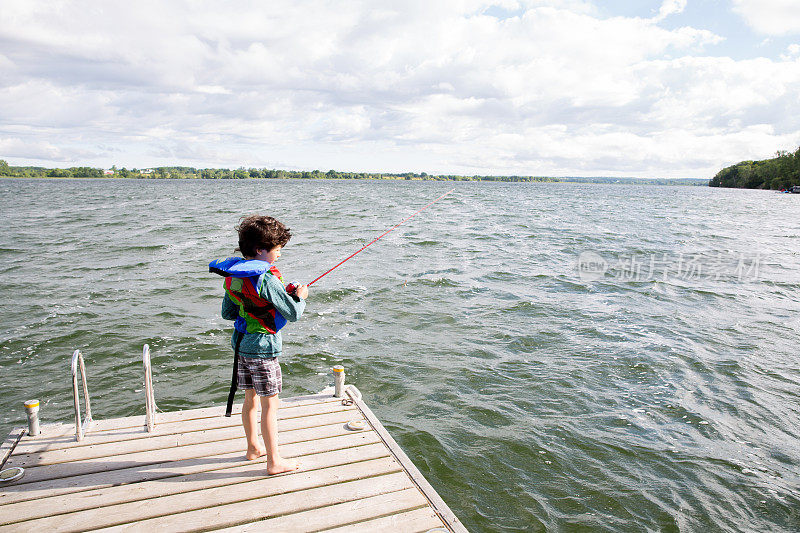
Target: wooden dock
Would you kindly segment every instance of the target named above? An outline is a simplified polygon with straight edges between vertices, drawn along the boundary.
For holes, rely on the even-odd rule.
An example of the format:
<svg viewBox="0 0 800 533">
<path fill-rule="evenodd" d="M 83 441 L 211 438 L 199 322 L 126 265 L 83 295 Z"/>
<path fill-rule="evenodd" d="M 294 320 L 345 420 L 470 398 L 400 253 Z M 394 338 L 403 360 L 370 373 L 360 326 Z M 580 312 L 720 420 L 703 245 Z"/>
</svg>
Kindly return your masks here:
<svg viewBox="0 0 800 533">
<path fill-rule="evenodd" d="M 0 486 L 0 531 L 262 531 L 413 532 L 466 530 L 358 396 L 348 390 L 344 400 L 327 393 L 283 399 L 279 413 L 279 439 L 282 455 L 300 461 L 300 470 L 268 477 L 263 459 L 247 462 L 244 458 L 245 441 L 238 407 L 231 418 L 223 417 L 224 406 L 157 414 L 154 432 L 147 432 L 144 416 L 95 421 L 83 440 L 76 442 L 74 425 L 43 426 L 41 436 L 27 437 L 25 428 L 13 431 L 0 450 L 1 468 L 24 467 L 24 478 Z M 348 429 L 348 421 L 365 420 L 364 429 Z"/>
</svg>

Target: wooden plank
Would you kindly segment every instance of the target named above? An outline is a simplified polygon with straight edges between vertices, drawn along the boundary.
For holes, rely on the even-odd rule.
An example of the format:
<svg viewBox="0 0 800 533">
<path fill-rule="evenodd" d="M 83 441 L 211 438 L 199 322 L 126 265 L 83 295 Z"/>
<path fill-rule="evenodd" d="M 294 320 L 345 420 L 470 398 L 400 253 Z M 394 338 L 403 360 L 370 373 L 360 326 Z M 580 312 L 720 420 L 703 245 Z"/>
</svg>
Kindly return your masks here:
<svg viewBox="0 0 800 533">
<path fill-rule="evenodd" d="M 13 430 L 6 439 L 0 446 L 0 469 L 4 466 L 10 456 L 13 452 L 19 441 L 27 431 L 27 429 L 21 427 Z"/>
<path fill-rule="evenodd" d="M 321 531 L 318 533 L 417 533 L 426 532 L 434 528 L 446 529 L 444 524 L 427 504 L 425 499 L 426 506 L 409 511 L 401 512 L 378 518 Z"/>
<path fill-rule="evenodd" d="M 0 488 L 0 505 L 43 498 L 50 496 L 63 496 L 106 487 L 131 484 L 186 475 L 251 464 L 253 463 L 243 459 L 244 449 L 240 443 L 216 450 L 216 454 L 168 462 L 137 466 L 118 470 L 48 480 L 19 485 L 12 485 Z M 354 433 L 350 432 L 337 436 L 287 444 L 281 447 L 281 454 L 288 458 L 298 458 L 302 461 L 303 456 L 326 451 L 360 447 L 376 443 L 383 445 L 376 433 L 370 431 Z M 227 449 L 227 453 L 218 453 Z"/>
<path fill-rule="evenodd" d="M 254 498 L 248 494 L 241 494 L 241 501 L 229 504 L 177 514 L 169 515 L 134 523 L 125 524 L 100 531 L 203 531 L 222 526 L 230 526 L 245 522 L 250 522 L 271 517 L 279 517 L 283 519 L 294 513 L 344 502 L 353 501 L 380 494 L 395 493 L 409 486 L 408 477 L 401 471 L 389 474 L 339 483 L 334 486 L 322 486 L 309 489 L 260 498 Z M 270 479 L 290 481 L 291 476 Z"/>
<path fill-rule="evenodd" d="M 186 512 L 176 513 L 156 500 L 142 510 L 151 513 L 161 513 L 161 516 L 113 526 L 99 531 L 206 531 L 215 527 L 235 525 L 243 521 L 250 522 L 264 518 L 278 516 L 284 519 L 293 513 L 343 502 L 356 500 L 380 494 L 393 493 L 408 487 L 409 481 L 396 462 L 391 459 L 393 467 L 399 471 L 359 480 L 360 473 L 356 471 L 348 475 L 357 478 L 343 477 L 342 468 L 332 469 L 324 479 L 320 478 L 320 472 L 283 475 L 242 486 L 240 491 L 224 490 L 218 495 L 227 503 L 218 504 L 205 498 L 207 490 L 198 492 L 195 499 L 207 505 L 207 507 Z M 255 487 L 275 483 L 283 493 L 262 497 L 253 497 L 261 492 Z M 336 472 L 342 475 L 343 482 L 337 483 Z M 296 489 L 308 486 L 313 488 Z M 84 523 L 83 529 L 89 529 Z M 317 484 L 324 480 L 324 485 Z"/>
<path fill-rule="evenodd" d="M 381 438 L 404 469 L 413 482 L 428 500 L 433 509 L 450 530 L 459 533 L 467 533 L 467 530 L 413 463 L 384 427 L 367 405 L 360 399 L 354 395 L 350 395 L 348 390 L 348 393 L 373 429 Z"/>
<path fill-rule="evenodd" d="M 183 411 L 172 411 L 156 413 L 156 429 L 165 424 L 208 418 L 220 418 L 234 421 L 242 413 L 242 404 L 236 404 L 233 408 L 233 413 L 232 417 L 225 417 L 225 406 L 204 407 L 199 409 L 191 409 Z M 42 434 L 35 437 L 24 436 L 20 444 L 37 443 L 58 443 L 71 442 L 77 445 L 75 438 L 75 424 L 51 424 L 42 426 Z M 87 437 L 94 436 L 101 437 L 104 433 L 122 430 L 144 430 L 144 415 L 126 417 L 101 420 L 95 420 Z M 282 399 L 277 418 L 281 418 L 281 410 L 329 403 L 336 404 L 341 402 L 341 398 L 334 398 L 332 394 L 316 394 L 312 395 Z"/>
<path fill-rule="evenodd" d="M 218 533 L 238 533 L 258 531 L 273 531 L 290 532 L 317 531 L 346 524 L 350 521 L 357 521 L 388 514 L 416 508 L 427 504 L 427 501 L 415 487 L 410 487 L 402 490 L 363 497 L 359 499 L 305 511 L 218 530 Z M 392 533 L 398 533 L 410 531 L 403 527 L 392 529 Z M 349 525 L 345 525 L 342 531 L 350 531 Z M 188 529 L 181 529 L 185 531 L 193 531 Z"/>
<path fill-rule="evenodd" d="M 145 482 L 85 491 L 66 498 L 55 496 L 11 504 L 0 507 L 0 525 L 40 519 L 45 519 L 24 524 L 31 528 L 42 528 L 47 531 L 59 525 L 62 515 L 92 509 L 102 508 L 102 514 L 117 513 L 120 508 L 110 506 L 201 490 L 263 479 L 267 477 L 264 460 L 243 465 L 185 475 L 178 480 L 171 479 Z M 308 472 L 336 466 L 353 465 L 391 456 L 381 441 L 368 445 L 307 455 L 302 458 L 298 472 Z M 362 469 L 370 468 L 369 463 L 363 463 Z M 237 486 L 233 490 L 242 490 Z M 118 523 L 111 521 L 107 525 Z"/>
<path fill-rule="evenodd" d="M 118 442 L 136 439 L 145 439 L 161 435 L 169 435 L 217 428 L 241 426 L 241 417 L 239 415 L 231 417 L 220 416 L 157 424 L 153 432 L 147 432 L 145 427 L 124 428 L 96 433 L 88 433 L 82 442 L 75 441 L 74 435 L 54 437 L 24 439 L 19 443 L 14 451 L 14 455 L 37 453 L 62 449 L 81 447 L 113 442 Z M 293 406 L 279 409 L 278 414 L 279 421 L 345 410 L 348 409 L 339 402 L 327 402 L 322 404 Z"/>
<path fill-rule="evenodd" d="M 71 462 L 94 458 L 118 456 L 124 454 L 230 439 L 244 437 L 243 428 L 240 421 L 237 425 L 205 430 L 175 433 L 93 445 L 66 448 L 27 454 L 12 454 L 13 459 L 17 465 L 29 467 Z M 359 411 L 353 407 L 346 407 L 339 405 L 334 412 L 291 418 L 279 422 L 279 431 L 288 431 L 340 422 L 344 423 L 354 417 L 361 418 Z"/>
<path fill-rule="evenodd" d="M 63 434 L 32 438 L 23 436 L 8 450 L 7 468 L 17 462 L 26 467 L 26 477 L 10 487 L 0 487 L 0 531 L 56 530 L 75 531 L 107 527 L 111 530 L 206 530 L 223 527 L 233 531 L 272 529 L 284 530 L 389 531 L 422 531 L 441 526 L 458 533 L 467 531 L 366 405 L 358 398 L 349 410 L 327 393 L 286 399 L 279 411 L 281 452 L 286 458 L 302 456 L 300 470 L 272 477 L 265 476 L 263 460 L 243 461 L 244 445 L 240 417 L 223 418 L 224 406 L 169 413 L 154 435 L 143 430 L 144 416 L 106 421 L 82 443 L 72 442 L 74 425 L 56 426 Z M 346 421 L 364 416 L 372 430 L 354 433 L 344 428 Z"/>
<path fill-rule="evenodd" d="M 233 439 L 149 451 L 144 451 L 111 457 L 93 458 L 71 463 L 61 463 L 38 467 L 28 467 L 24 478 L 19 481 L 17 485 L 38 481 L 110 471 L 126 468 L 217 454 L 222 450 L 243 449 L 241 437 Z M 331 437 L 344 434 L 348 432 L 343 423 L 339 422 L 334 424 L 281 432 L 278 437 L 280 446 L 290 443 Z M 23 462 L 12 456 L 7 463 L 16 466 L 26 466 Z"/>
<path fill-rule="evenodd" d="M 200 418 L 223 416 L 226 407 L 214 406 L 212 407 L 178 411 L 156 412 L 156 423 L 176 422 Z M 145 415 L 135 415 L 134 416 L 106 419 L 94 420 L 90 428 L 91 433 L 100 433 L 120 429 L 141 428 L 145 427 Z M 42 426 L 42 435 L 28 438 L 38 440 L 48 438 L 76 436 L 74 421 L 69 423 L 61 423 Z M 240 414 L 241 410 L 241 404 L 236 404 L 232 415 Z"/>
</svg>

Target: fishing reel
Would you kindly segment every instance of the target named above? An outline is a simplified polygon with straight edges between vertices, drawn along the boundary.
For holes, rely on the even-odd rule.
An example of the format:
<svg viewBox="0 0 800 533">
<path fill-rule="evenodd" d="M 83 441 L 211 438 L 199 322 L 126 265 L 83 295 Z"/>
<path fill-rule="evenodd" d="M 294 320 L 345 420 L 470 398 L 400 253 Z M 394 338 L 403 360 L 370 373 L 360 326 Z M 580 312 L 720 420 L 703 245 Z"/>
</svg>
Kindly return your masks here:
<svg viewBox="0 0 800 533">
<path fill-rule="evenodd" d="M 286 285 L 285 288 L 286 292 L 293 297 L 296 301 L 300 300 L 299 296 L 296 293 L 297 289 L 300 284 L 299 282 L 295 282 L 293 281 Z"/>
</svg>

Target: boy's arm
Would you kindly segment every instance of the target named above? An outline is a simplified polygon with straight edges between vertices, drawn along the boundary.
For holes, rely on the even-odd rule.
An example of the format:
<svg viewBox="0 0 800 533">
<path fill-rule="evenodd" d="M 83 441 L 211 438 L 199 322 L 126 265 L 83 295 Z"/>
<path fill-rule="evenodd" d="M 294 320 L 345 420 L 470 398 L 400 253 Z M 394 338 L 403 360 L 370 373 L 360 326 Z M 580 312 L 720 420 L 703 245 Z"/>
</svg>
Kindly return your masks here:
<svg viewBox="0 0 800 533">
<path fill-rule="evenodd" d="M 288 321 L 293 322 L 298 320 L 304 311 L 306 303 L 302 298 L 298 302 L 290 295 L 286 291 L 280 282 L 273 276 L 265 276 L 262 288 L 262 293 L 274 306 L 279 313 Z"/>
<path fill-rule="evenodd" d="M 228 294 L 226 293 L 223 299 L 221 311 L 222 318 L 228 320 L 236 320 L 239 315 L 239 307 L 236 303 L 232 301 Z"/>
</svg>

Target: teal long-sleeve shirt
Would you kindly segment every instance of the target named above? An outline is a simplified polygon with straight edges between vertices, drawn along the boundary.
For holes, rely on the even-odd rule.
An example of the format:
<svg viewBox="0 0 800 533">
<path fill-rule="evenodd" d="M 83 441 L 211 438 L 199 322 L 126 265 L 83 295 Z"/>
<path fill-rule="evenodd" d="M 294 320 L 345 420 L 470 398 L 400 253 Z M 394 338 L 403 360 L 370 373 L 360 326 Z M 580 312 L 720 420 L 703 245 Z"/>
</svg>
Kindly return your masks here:
<svg viewBox="0 0 800 533">
<path fill-rule="evenodd" d="M 243 334 L 234 330 L 231 340 L 231 345 L 234 350 L 239 336 L 243 336 L 239 349 L 239 354 L 244 357 L 273 358 L 281 355 L 282 347 L 282 341 L 281 330 L 274 334 L 248 333 Z M 275 276 L 266 275 L 260 290 L 260 296 L 270 301 L 278 312 L 289 322 L 295 322 L 300 318 L 305 308 L 306 302 L 301 298 L 298 302 L 286 292 L 282 284 Z M 234 320 L 239 317 L 240 308 L 226 293 L 223 299 L 221 313 L 223 318 L 227 320 Z"/>
</svg>

